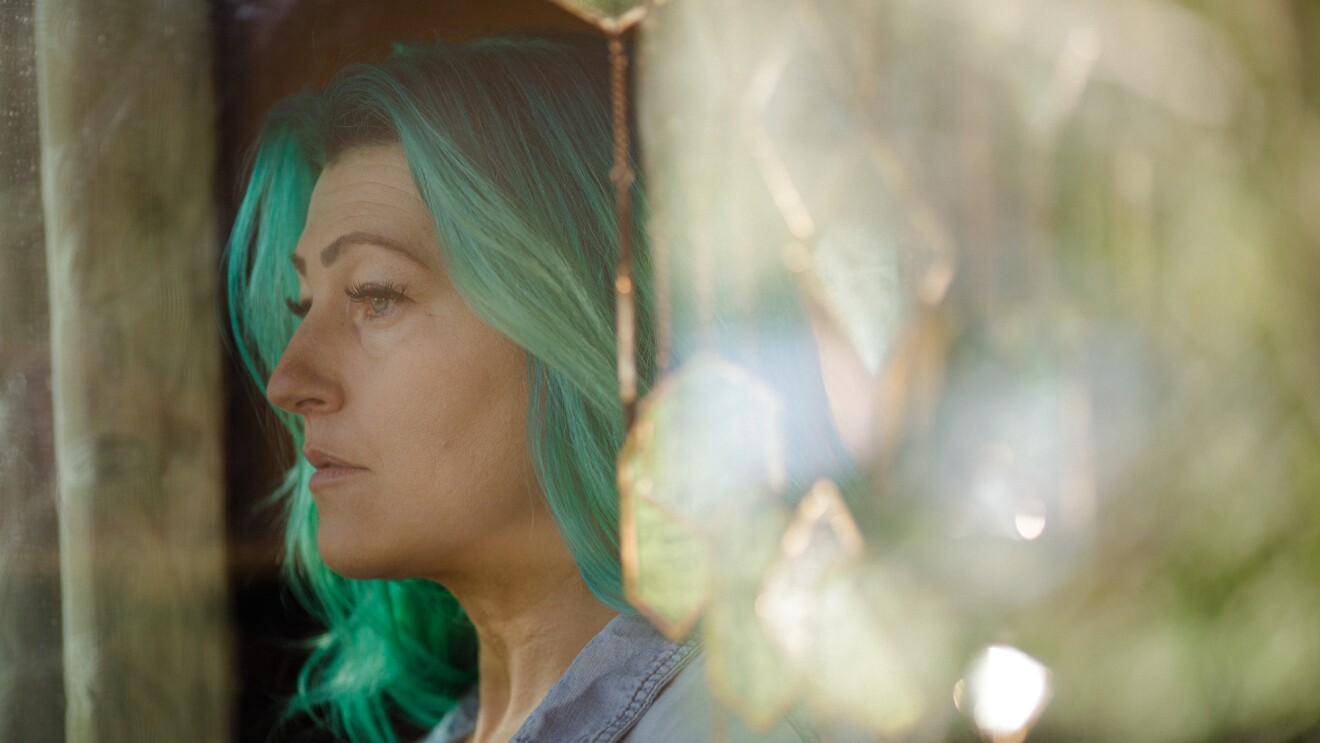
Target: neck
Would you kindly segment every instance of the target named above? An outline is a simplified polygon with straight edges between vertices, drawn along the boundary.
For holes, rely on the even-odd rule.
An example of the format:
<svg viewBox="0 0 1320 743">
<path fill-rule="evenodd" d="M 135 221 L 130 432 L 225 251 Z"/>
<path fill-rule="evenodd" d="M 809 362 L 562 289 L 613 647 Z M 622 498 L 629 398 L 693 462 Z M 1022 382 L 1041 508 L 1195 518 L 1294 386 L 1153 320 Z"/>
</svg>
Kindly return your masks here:
<svg viewBox="0 0 1320 743">
<path fill-rule="evenodd" d="M 600 602 L 590 592 L 565 547 L 561 558 L 543 562 L 535 570 L 499 571 L 497 576 L 480 581 L 451 578 L 442 582 L 457 597 L 475 628 L 478 640 L 478 683 L 479 703 L 476 726 L 470 743 L 508 742 L 587 643 L 618 613 Z"/>
</svg>

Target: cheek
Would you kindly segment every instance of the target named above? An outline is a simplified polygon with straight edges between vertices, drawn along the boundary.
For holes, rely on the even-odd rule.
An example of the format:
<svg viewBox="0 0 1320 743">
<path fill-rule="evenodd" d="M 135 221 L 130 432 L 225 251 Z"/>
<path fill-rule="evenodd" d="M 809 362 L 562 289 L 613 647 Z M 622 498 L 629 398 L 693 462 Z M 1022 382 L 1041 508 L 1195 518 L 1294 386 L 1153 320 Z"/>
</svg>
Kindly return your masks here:
<svg viewBox="0 0 1320 743">
<path fill-rule="evenodd" d="M 396 373 L 382 376 L 369 395 L 380 414 L 369 412 L 385 479 L 398 484 L 400 496 L 411 502 L 404 515 L 415 517 L 427 510 L 457 513 L 505 512 L 515 504 L 526 504 L 526 494 L 533 481 L 526 439 L 527 390 L 522 351 L 490 332 L 493 338 L 479 338 L 465 345 L 464 353 L 426 353 L 391 365 Z"/>
</svg>

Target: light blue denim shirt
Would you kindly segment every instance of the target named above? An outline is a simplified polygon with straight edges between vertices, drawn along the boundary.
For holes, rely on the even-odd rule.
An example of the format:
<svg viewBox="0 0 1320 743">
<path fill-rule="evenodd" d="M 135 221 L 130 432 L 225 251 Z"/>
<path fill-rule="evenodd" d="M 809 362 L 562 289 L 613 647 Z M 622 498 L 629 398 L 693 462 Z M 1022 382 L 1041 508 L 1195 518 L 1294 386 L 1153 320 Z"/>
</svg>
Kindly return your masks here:
<svg viewBox="0 0 1320 743">
<path fill-rule="evenodd" d="M 584 648 L 520 728 L 511 743 L 704 743 L 711 739 L 713 709 L 698 641 L 691 640 L 679 645 L 666 640 L 643 618 L 621 614 L 609 622 Z M 473 733 L 478 702 L 474 689 L 428 735 L 422 743 L 457 743 Z M 815 743 L 819 739 L 791 716 L 767 732 L 725 729 L 723 739 L 733 741 L 764 741 L 768 743 Z"/>
</svg>

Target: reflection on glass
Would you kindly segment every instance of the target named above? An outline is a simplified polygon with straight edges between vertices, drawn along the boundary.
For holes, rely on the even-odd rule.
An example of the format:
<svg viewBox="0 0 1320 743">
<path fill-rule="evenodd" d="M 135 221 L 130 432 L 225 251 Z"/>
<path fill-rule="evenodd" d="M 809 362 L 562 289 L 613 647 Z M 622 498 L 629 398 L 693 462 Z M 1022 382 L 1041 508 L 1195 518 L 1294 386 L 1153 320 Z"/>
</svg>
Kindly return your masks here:
<svg viewBox="0 0 1320 743">
<path fill-rule="evenodd" d="M 1002 645 L 994 645 L 987 648 L 974 659 L 966 677 L 958 682 L 955 688 L 955 703 L 971 720 L 989 742 L 1006 743 L 1023 740 L 1050 699 L 1049 671 L 1037 661 L 1016 648 Z"/>
</svg>

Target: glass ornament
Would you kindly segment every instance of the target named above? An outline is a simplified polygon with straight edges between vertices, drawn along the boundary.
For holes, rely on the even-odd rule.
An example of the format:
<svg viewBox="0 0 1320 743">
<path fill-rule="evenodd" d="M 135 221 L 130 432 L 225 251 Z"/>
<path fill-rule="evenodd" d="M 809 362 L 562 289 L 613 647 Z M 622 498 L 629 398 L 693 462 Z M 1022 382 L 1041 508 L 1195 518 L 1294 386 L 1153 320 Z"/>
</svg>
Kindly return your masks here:
<svg viewBox="0 0 1320 743">
<path fill-rule="evenodd" d="M 740 367 L 711 353 L 702 353 L 660 382 L 639 407 L 638 418 L 620 454 L 618 474 L 621 503 L 621 553 L 625 590 L 631 602 L 667 636 L 676 640 L 686 635 L 712 596 L 715 565 L 711 546 L 742 518 L 773 503 L 784 482 L 780 403 L 768 387 Z"/>
<path fill-rule="evenodd" d="M 647 10 L 647 0 L 550 0 L 552 2 L 604 31 L 610 34 L 617 34 L 626 30 L 644 18 Z"/>
<path fill-rule="evenodd" d="M 778 544 L 789 519 L 781 508 L 765 508 L 748 514 L 735 529 L 728 530 L 717 546 L 720 563 L 720 583 L 702 625 L 707 648 L 707 668 L 710 685 L 715 698 L 753 731 L 767 730 L 778 721 L 802 694 L 804 673 L 789 663 L 758 617 L 759 578 L 776 558 Z"/>
<path fill-rule="evenodd" d="M 807 666 L 813 649 L 812 645 L 822 626 L 820 593 L 825 580 L 832 572 L 859 559 L 863 548 L 862 537 L 836 485 L 827 479 L 815 484 L 799 504 L 795 514 L 780 542 L 779 555 L 766 574 L 756 605 L 756 613 L 767 633 L 780 649 L 788 662 L 800 670 Z"/>
</svg>

